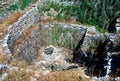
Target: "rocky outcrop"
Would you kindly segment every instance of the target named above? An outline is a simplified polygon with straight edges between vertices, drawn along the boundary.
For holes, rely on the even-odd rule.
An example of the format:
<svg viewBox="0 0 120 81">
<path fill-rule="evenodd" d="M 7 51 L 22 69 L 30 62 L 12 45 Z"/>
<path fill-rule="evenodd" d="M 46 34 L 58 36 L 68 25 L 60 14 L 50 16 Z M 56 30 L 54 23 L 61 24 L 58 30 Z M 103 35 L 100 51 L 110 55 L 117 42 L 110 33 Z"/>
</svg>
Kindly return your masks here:
<svg viewBox="0 0 120 81">
<path fill-rule="evenodd" d="M 86 28 L 81 27 L 80 25 L 74 24 L 56 23 L 58 22 L 51 23 L 53 22 L 40 23 L 36 25 L 34 25 L 39 18 L 35 17 L 38 13 L 37 12 L 37 8 L 33 8 L 35 9 L 31 10 L 18 20 L 17 22 L 10 26 L 9 32 L 8 41 L 7 40 L 8 47 L 13 55 L 20 57 L 20 59 L 25 60 L 27 62 L 31 63 L 32 60 L 36 58 L 38 54 L 38 50 L 39 50 L 41 46 L 52 44 L 54 44 L 62 46 L 69 48 L 74 49 L 78 43 L 86 29 Z"/>
</svg>

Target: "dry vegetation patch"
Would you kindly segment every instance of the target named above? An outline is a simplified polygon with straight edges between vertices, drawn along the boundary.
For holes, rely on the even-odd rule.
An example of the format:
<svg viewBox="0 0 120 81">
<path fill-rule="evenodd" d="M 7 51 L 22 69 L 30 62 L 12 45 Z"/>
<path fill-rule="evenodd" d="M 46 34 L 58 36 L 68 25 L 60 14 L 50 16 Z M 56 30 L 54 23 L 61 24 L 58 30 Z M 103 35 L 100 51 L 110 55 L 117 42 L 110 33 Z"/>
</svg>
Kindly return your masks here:
<svg viewBox="0 0 120 81">
<path fill-rule="evenodd" d="M 41 81 L 91 81 L 87 78 L 86 78 L 84 73 L 81 69 L 78 69 L 74 70 L 64 71 L 56 72 L 52 72 L 46 75 L 43 75 L 41 76 L 36 80 Z"/>
<path fill-rule="evenodd" d="M 0 63 L 2 63 L 8 60 L 9 59 L 9 55 L 4 53 L 0 54 Z"/>
<path fill-rule="evenodd" d="M 23 12 L 17 12 L 13 14 L 6 19 L 3 24 L 7 25 L 11 24 L 17 20 L 17 19 L 23 15 Z"/>
<path fill-rule="evenodd" d="M 11 60 L 13 61 L 8 65 L 20 68 L 26 68 L 27 66 L 24 61 L 20 61 L 16 59 L 13 59 L 15 60 Z"/>
<path fill-rule="evenodd" d="M 18 20 L 19 16 L 20 17 L 25 13 L 21 12 L 16 12 L 10 16 L 0 23 L 3 23 L 1 24 L 0 25 L 0 32 L 5 33 L 3 32 L 7 32 L 7 27 L 11 24 Z"/>
<path fill-rule="evenodd" d="M 51 20 L 49 16 L 45 17 L 40 23 L 55 22 L 63 23 L 72 24 L 77 24 L 81 25 L 81 23 L 80 22 L 69 19 L 70 20 L 65 19 L 53 20 Z"/>
<path fill-rule="evenodd" d="M 29 73 L 24 70 L 19 70 L 17 71 L 10 71 L 9 70 L 8 75 L 4 81 L 30 81 L 30 76 L 32 75 L 29 71 Z"/>
<path fill-rule="evenodd" d="M 0 24 L 4 23 L 3 22 L 3 20 L 0 20 Z"/>
<path fill-rule="evenodd" d="M 3 81 L 30 81 L 31 80 L 32 81 L 31 77 L 32 78 L 36 79 L 36 81 L 92 81 L 90 79 L 86 78 L 84 72 L 80 69 L 65 71 L 56 72 L 52 72 L 50 73 L 45 75 L 41 72 L 38 72 L 40 73 L 36 75 L 35 71 L 30 71 L 32 70 L 27 71 L 26 69 L 21 69 L 23 70 L 19 70 L 15 71 L 17 70 L 8 71 L 8 75 L 6 79 Z"/>
</svg>

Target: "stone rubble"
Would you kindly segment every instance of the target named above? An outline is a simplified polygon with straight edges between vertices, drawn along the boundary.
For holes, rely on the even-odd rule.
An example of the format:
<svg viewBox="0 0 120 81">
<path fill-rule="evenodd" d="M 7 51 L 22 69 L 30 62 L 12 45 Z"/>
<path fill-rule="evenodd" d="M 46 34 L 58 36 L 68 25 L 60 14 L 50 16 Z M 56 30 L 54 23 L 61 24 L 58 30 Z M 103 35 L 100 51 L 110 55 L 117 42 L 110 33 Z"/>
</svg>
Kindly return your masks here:
<svg viewBox="0 0 120 81">
<path fill-rule="evenodd" d="M 35 62 L 35 64 L 36 68 L 40 70 L 44 70 L 45 72 L 52 71 L 59 71 L 68 70 L 76 68 L 78 68 L 78 65 L 76 64 L 69 64 L 67 61 L 65 55 L 66 57 L 67 52 L 67 50 L 65 54 L 61 54 L 61 53 L 63 50 L 63 48 L 57 47 L 51 45 L 47 47 L 46 47 L 43 51 L 41 55 L 42 60 L 41 61 Z M 52 47 L 54 49 L 53 53 L 49 54 L 47 54 L 44 50 L 49 51 L 49 49 L 47 49 Z"/>
</svg>

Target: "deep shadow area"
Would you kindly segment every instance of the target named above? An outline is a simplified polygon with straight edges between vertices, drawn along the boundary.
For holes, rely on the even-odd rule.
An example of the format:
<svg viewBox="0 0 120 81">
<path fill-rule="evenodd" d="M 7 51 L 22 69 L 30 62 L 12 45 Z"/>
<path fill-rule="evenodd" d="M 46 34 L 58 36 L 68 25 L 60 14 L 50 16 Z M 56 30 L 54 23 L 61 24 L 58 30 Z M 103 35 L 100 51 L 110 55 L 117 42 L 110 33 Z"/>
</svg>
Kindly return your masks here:
<svg viewBox="0 0 120 81">
<path fill-rule="evenodd" d="M 117 17 L 109 24 L 108 28 L 108 32 L 112 33 L 116 31 L 116 26 L 115 28 L 116 21 L 118 17 Z"/>
<path fill-rule="evenodd" d="M 102 77 L 106 75 L 107 73 L 107 68 L 109 59 L 113 59 L 111 60 L 110 71 L 111 71 L 110 74 L 111 77 L 119 76 L 120 76 L 120 65 L 119 61 L 120 57 L 119 50 L 120 52 L 120 45 L 113 45 L 113 43 L 109 38 L 105 38 L 103 41 L 102 39 L 98 40 L 98 44 L 94 52 L 92 53 L 91 49 L 89 49 L 85 52 L 83 52 L 81 48 L 85 35 L 85 33 L 82 38 L 78 44 L 76 48 L 73 53 L 73 59 L 72 59 L 74 63 L 78 63 L 78 64 L 86 67 L 87 68 L 85 72 L 87 75 L 92 76 Z M 110 52 L 111 54 L 111 56 L 107 56 L 109 55 L 106 53 Z M 116 52 L 116 55 L 112 54 L 112 53 Z M 111 75 L 112 73 L 112 76 Z"/>
</svg>

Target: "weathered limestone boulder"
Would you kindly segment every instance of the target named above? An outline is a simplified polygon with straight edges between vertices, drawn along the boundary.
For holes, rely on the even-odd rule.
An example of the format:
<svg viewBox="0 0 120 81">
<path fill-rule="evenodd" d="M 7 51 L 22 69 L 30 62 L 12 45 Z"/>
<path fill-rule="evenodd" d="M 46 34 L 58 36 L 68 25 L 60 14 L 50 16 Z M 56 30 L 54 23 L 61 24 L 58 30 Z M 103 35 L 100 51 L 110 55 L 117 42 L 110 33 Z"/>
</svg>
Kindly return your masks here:
<svg viewBox="0 0 120 81">
<path fill-rule="evenodd" d="M 49 47 L 45 49 L 44 48 L 44 52 L 48 55 L 51 55 L 53 53 L 54 49 L 53 47 Z"/>
</svg>

